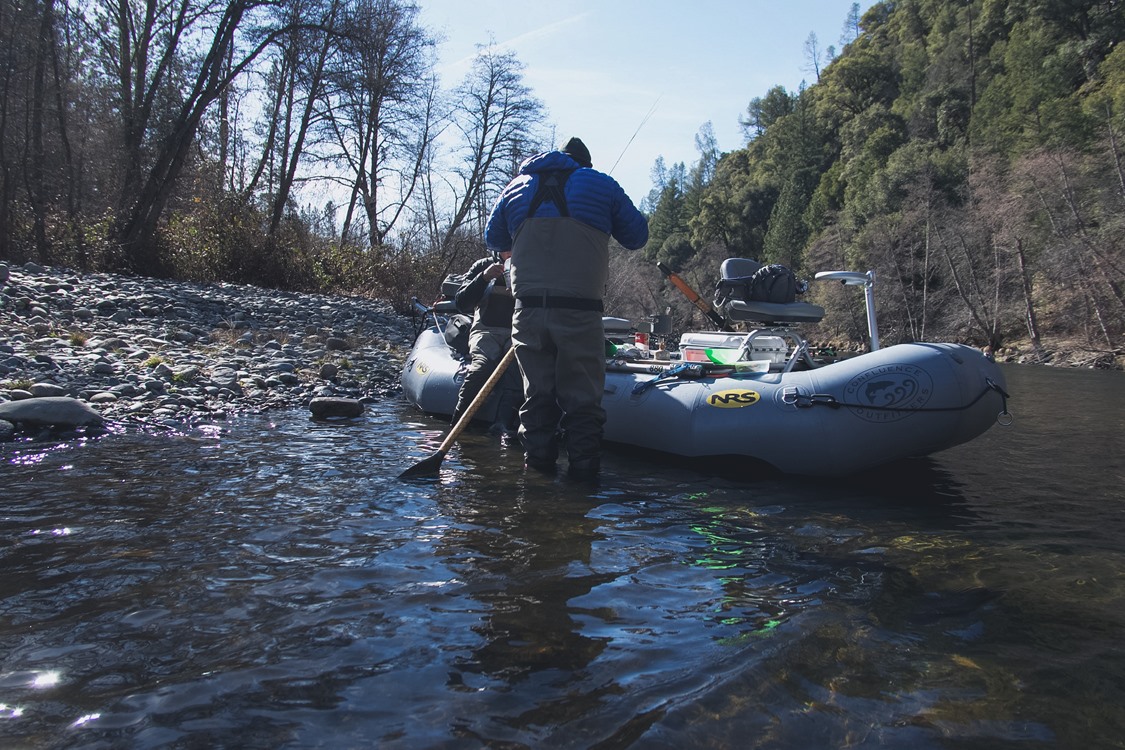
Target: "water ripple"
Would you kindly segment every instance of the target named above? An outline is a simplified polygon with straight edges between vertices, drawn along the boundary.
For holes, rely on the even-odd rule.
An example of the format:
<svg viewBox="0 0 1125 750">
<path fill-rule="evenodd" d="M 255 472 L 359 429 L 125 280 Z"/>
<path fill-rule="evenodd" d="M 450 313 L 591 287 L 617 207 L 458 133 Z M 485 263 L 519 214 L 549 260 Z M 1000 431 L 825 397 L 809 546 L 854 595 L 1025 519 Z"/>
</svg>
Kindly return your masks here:
<svg viewBox="0 0 1125 750">
<path fill-rule="evenodd" d="M 118 431 L 79 444 L 17 444 L 5 448 L 0 591 L 0 740 L 22 746 L 459 747 L 502 746 L 897 747 L 1096 745 L 1125 731 L 1125 667 L 1117 646 L 1125 600 L 1120 524 L 1064 487 L 1085 469 L 999 496 L 1013 476 L 987 472 L 965 452 L 843 481 L 721 479 L 690 468 L 610 453 L 597 487 L 523 472 L 520 451 L 472 433 L 446 456 L 437 479 L 398 482 L 399 471 L 434 450 L 445 427 L 386 403 L 361 420 L 318 424 L 297 413 L 277 413 L 158 436 Z M 990 432 L 976 453 L 1005 449 Z"/>
</svg>

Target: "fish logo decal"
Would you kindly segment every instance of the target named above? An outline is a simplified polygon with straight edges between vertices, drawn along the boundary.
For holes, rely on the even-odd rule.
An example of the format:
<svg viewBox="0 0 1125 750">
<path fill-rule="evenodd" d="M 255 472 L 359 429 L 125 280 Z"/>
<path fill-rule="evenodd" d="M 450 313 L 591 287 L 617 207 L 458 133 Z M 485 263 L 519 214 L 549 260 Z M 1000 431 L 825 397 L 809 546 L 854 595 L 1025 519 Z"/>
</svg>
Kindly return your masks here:
<svg viewBox="0 0 1125 750">
<path fill-rule="evenodd" d="M 852 379 L 845 387 L 843 401 L 853 414 L 870 422 L 889 422 L 898 421 L 925 407 L 933 394 L 932 380 L 928 372 L 914 365 L 902 364 L 890 364 L 868 370 Z"/>
</svg>

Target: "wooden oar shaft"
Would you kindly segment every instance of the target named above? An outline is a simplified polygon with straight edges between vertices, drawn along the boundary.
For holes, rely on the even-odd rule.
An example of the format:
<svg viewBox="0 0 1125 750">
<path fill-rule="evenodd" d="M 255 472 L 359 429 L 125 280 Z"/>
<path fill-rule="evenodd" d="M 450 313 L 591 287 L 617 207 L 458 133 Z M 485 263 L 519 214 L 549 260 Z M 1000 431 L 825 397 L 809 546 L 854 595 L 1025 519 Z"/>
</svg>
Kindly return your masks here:
<svg viewBox="0 0 1125 750">
<path fill-rule="evenodd" d="M 447 452 L 461 432 L 468 426 L 476 413 L 487 399 L 496 384 L 502 376 L 514 358 L 515 353 L 514 346 L 511 345 L 494 370 L 439 447 L 439 452 L 443 454 Z"/>
<path fill-rule="evenodd" d="M 657 267 L 673 285 L 677 287 L 694 305 L 722 330 L 727 331 L 731 330 L 725 320 L 713 309 L 711 305 L 698 294 L 687 282 L 661 262 L 657 262 Z"/>
<path fill-rule="evenodd" d="M 492 390 L 514 358 L 514 347 L 510 347 L 465 411 L 459 418 L 442 442 L 438 450 L 430 456 L 418 462 L 400 474 L 398 478 L 407 478 L 437 474 L 439 470 L 444 457 L 459 435 L 470 422 L 475 414 L 488 397 Z"/>
</svg>

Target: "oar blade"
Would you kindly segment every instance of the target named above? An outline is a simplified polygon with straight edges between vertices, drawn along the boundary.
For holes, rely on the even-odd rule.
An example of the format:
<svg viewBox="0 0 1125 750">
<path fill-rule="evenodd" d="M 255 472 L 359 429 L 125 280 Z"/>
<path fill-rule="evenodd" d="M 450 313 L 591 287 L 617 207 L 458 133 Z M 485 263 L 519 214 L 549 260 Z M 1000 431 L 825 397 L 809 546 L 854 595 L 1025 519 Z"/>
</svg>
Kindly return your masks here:
<svg viewBox="0 0 1125 750">
<path fill-rule="evenodd" d="M 484 402 L 508 366 L 515 359 L 515 349 L 510 347 L 472 401 L 442 442 L 437 452 L 401 473 L 398 478 L 406 478 L 433 475 L 437 474 L 442 460 L 462 430 L 466 428 L 477 411 Z"/>
<path fill-rule="evenodd" d="M 445 450 L 439 450 L 430 456 L 418 462 L 401 473 L 398 478 L 401 479 L 414 478 L 437 475 L 446 454 Z"/>
</svg>

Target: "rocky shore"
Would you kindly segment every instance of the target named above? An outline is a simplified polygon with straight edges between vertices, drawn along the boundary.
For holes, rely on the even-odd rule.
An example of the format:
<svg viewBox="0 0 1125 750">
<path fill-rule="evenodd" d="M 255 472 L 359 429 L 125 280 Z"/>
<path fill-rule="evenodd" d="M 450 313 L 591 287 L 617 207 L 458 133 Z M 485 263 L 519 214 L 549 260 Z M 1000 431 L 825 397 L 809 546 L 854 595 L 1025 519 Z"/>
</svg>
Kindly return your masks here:
<svg viewBox="0 0 1125 750">
<path fill-rule="evenodd" d="M 372 403 L 399 394 L 399 372 L 413 338 L 413 322 L 377 300 L 293 293 L 225 283 L 201 284 L 106 274 L 84 274 L 29 263 L 10 267 L 0 262 L 0 440 L 39 430 L 103 422 L 157 426 L 188 425 L 225 419 L 234 414 L 286 407 L 312 408 L 314 415 L 331 416 L 352 404 Z"/>
</svg>

